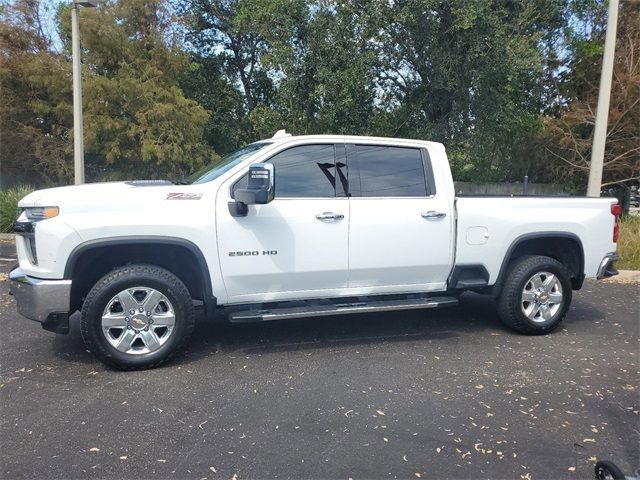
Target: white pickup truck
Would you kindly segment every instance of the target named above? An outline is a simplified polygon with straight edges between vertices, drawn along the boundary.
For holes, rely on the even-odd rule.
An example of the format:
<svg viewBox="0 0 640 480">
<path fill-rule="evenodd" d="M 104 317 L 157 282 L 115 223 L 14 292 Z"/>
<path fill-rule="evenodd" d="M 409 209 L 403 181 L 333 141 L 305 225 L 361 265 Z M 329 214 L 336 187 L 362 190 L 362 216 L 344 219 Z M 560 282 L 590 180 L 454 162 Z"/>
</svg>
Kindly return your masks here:
<svg viewBox="0 0 640 480">
<path fill-rule="evenodd" d="M 524 334 L 544 334 L 555 328 L 568 312 L 573 290 L 580 289 L 586 276 L 601 278 L 617 274 L 614 267 L 620 208 L 612 198 L 457 197 L 444 147 L 438 143 L 414 140 L 344 136 L 291 136 L 281 131 L 274 138 L 250 144 L 179 184 L 157 180 L 94 184 L 39 190 L 22 199 L 15 229 L 19 266 L 10 273 L 11 287 L 20 313 L 56 333 L 68 333 L 70 313 L 81 310 L 81 332 L 87 347 L 106 363 L 121 369 L 149 368 L 165 361 L 186 344 L 194 328 L 195 310 L 203 310 L 206 318 L 224 318 L 234 323 L 391 310 L 416 309 L 455 305 L 461 291 L 472 290 L 493 296 L 497 302 L 499 315 L 506 324 Z"/>
</svg>

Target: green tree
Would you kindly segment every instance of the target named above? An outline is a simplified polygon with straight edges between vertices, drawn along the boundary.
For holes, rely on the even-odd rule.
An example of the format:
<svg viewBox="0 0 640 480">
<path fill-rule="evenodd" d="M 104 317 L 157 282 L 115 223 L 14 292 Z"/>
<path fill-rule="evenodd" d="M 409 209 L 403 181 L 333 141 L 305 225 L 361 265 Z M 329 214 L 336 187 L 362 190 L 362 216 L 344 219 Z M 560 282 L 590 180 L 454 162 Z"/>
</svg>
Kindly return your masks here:
<svg viewBox="0 0 640 480">
<path fill-rule="evenodd" d="M 248 141 L 248 133 L 251 129 L 250 122 L 245 110 L 242 94 L 233 85 L 226 81 L 220 63 L 220 59 L 203 57 L 193 54 L 190 62 L 181 74 L 180 85 L 185 95 L 196 102 L 211 113 L 204 129 L 204 139 L 218 154 L 225 154 L 240 147 Z"/>
<path fill-rule="evenodd" d="M 273 93 L 273 82 L 263 67 L 261 57 L 268 47 L 265 38 L 256 30 L 248 28 L 245 9 L 253 9 L 253 0 L 182 0 L 175 3 L 188 28 L 187 40 L 193 45 L 201 57 L 218 59 L 226 79 L 230 84 L 238 86 L 244 100 L 246 109 L 249 113 L 260 103 L 268 103 Z"/>
<path fill-rule="evenodd" d="M 82 22 L 83 57 L 85 68 L 84 102 L 86 151 L 97 169 L 103 169 L 115 178 L 153 178 L 159 176 L 180 177 L 214 159 L 213 152 L 202 139 L 209 114 L 201 105 L 185 96 L 179 85 L 180 73 L 188 67 L 188 58 L 180 48 L 171 30 L 174 19 L 163 0 L 119 0 L 103 3 L 99 9 L 84 10 Z M 69 28 L 69 7 L 60 11 L 63 40 L 67 49 L 70 45 Z"/>
<path fill-rule="evenodd" d="M 204 140 L 204 129 L 210 113 L 195 101 L 186 97 L 180 87 L 182 72 L 189 68 L 189 60 L 179 44 L 173 28 L 174 19 L 163 0 L 114 0 L 101 3 L 99 9 L 81 9 L 81 30 L 83 65 L 85 148 L 88 180 L 168 177 L 177 178 L 216 158 L 215 153 Z M 56 17 L 60 41 L 54 43 L 41 18 L 42 3 L 32 0 L 17 0 L 7 5 L 0 20 L 0 70 L 3 82 L 1 95 L 2 169 L 3 177 L 18 177 L 21 171 L 32 184 L 36 175 L 44 184 L 62 184 L 72 182 L 73 165 L 72 110 L 70 40 L 70 4 L 61 5 Z"/>
<path fill-rule="evenodd" d="M 567 99 L 557 114 L 546 119 L 544 132 L 540 137 L 539 161 L 547 163 L 551 176 L 571 184 L 577 190 L 581 190 L 587 185 L 599 88 L 599 84 L 606 23 L 606 4 L 602 2 L 577 2 L 572 5 L 573 15 L 579 22 L 579 28 L 567 32 L 567 45 L 571 59 L 570 66 L 560 78 L 562 95 Z M 618 26 L 603 173 L 603 186 L 637 182 L 640 177 L 640 1 L 626 1 L 621 3 Z"/>
<path fill-rule="evenodd" d="M 540 113 L 542 106 L 545 62 L 540 45 L 562 24 L 562 3 L 555 0 L 525 0 L 514 2 L 475 0 L 457 0 L 446 2 L 435 0 L 402 0 L 391 4 L 384 2 L 377 3 L 380 35 L 377 40 L 382 61 L 379 76 L 382 90 L 388 92 L 385 98 L 386 122 L 382 125 L 388 135 L 428 138 L 447 144 L 457 178 L 468 180 L 509 179 L 526 171 L 526 165 L 518 165 L 524 154 L 521 146 L 541 128 Z"/>
<path fill-rule="evenodd" d="M 72 155 L 73 149 L 71 133 L 72 119 L 70 66 L 67 58 L 53 49 L 52 42 L 43 17 L 48 13 L 40 2 L 29 0 L 20 0 L 10 4 L 6 4 L 0 13 L 0 77 L 2 81 L 0 92 L 0 159 L 2 186 L 12 183 L 53 184 L 66 181 L 73 173 Z"/>
<path fill-rule="evenodd" d="M 216 0 L 184 0 L 177 3 L 186 17 L 189 30 L 187 37 L 194 45 L 199 57 L 217 61 L 221 72 L 243 97 L 249 123 L 242 125 L 244 137 L 254 139 L 268 136 L 281 127 L 296 133 L 363 133 L 370 130 L 370 120 L 373 116 L 375 95 L 374 72 L 375 55 L 362 28 L 362 15 L 356 6 L 339 6 L 333 2 L 320 2 L 292 0 L 238 0 L 229 2 Z"/>
<path fill-rule="evenodd" d="M 270 58 L 276 77 L 280 78 L 278 94 L 275 101 L 284 126 L 297 133 L 331 133 L 364 134 L 373 132 L 371 123 L 375 110 L 375 72 L 376 58 L 374 49 L 368 42 L 367 27 L 358 8 L 348 5 L 340 6 L 327 2 L 309 7 L 298 13 L 298 18 L 292 29 L 288 42 L 283 39 L 271 42 L 275 47 Z"/>
</svg>

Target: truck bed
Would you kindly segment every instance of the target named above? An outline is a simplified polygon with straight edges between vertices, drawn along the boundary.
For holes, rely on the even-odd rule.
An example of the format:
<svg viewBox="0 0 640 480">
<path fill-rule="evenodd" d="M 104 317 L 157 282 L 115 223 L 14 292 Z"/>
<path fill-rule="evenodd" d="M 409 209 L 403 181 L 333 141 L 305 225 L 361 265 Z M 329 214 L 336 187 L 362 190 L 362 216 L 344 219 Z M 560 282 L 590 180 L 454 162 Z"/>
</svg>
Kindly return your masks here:
<svg viewBox="0 0 640 480">
<path fill-rule="evenodd" d="M 542 237 L 548 234 L 575 238 L 583 250 L 580 254 L 584 260 L 584 273 L 588 278 L 596 275 L 601 259 L 609 252 L 615 251 L 616 246 L 611 235 L 603 235 L 603 232 L 612 232 L 615 218 L 611 213 L 611 205 L 617 203 L 616 198 L 555 197 L 494 195 L 462 195 L 455 198 L 457 225 L 456 252 L 456 265 L 466 265 L 477 264 L 484 266 L 489 274 L 489 285 L 495 283 L 502 267 L 502 259 L 508 258 L 508 253 L 518 242 L 528 238 Z"/>
</svg>

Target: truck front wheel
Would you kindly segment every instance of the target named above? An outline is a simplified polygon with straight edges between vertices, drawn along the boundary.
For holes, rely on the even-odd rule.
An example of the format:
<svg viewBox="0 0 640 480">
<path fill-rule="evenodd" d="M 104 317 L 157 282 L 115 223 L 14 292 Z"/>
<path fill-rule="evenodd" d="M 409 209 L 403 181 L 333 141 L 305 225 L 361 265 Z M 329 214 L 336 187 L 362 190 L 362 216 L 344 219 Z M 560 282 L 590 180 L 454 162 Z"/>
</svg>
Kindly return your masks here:
<svg viewBox="0 0 640 480">
<path fill-rule="evenodd" d="M 501 320 L 508 326 L 521 333 L 532 335 L 537 335 L 549 333 L 557 327 L 565 317 L 571 303 L 572 293 L 570 277 L 565 267 L 555 259 L 544 256 L 525 256 L 515 260 L 508 270 L 498 301 L 498 310 Z"/>
<path fill-rule="evenodd" d="M 152 368 L 168 360 L 187 343 L 192 333 L 195 321 L 192 300 L 183 282 L 170 272 L 157 266 L 140 264 L 116 269 L 101 278 L 86 296 L 81 313 L 81 331 L 86 347 L 105 363 L 116 368 L 127 370 Z"/>
</svg>

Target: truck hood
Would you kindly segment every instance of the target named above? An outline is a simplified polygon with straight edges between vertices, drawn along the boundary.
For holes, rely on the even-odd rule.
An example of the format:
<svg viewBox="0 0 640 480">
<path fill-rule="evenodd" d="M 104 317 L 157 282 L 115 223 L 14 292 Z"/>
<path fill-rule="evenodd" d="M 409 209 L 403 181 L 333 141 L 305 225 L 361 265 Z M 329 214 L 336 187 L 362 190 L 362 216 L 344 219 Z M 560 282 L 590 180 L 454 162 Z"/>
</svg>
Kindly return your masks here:
<svg viewBox="0 0 640 480">
<path fill-rule="evenodd" d="M 167 181 L 133 181 L 129 182 L 118 182 L 96 183 L 45 189 L 32 192 L 19 202 L 19 207 L 44 206 L 57 206 L 62 209 L 75 211 L 84 210 L 88 207 L 99 205 L 110 208 L 117 209 L 126 206 L 133 209 L 137 205 L 166 200 L 173 196 L 177 199 L 190 195 L 201 198 L 203 190 L 202 185 L 197 186 L 189 185 L 175 185 Z"/>
</svg>

